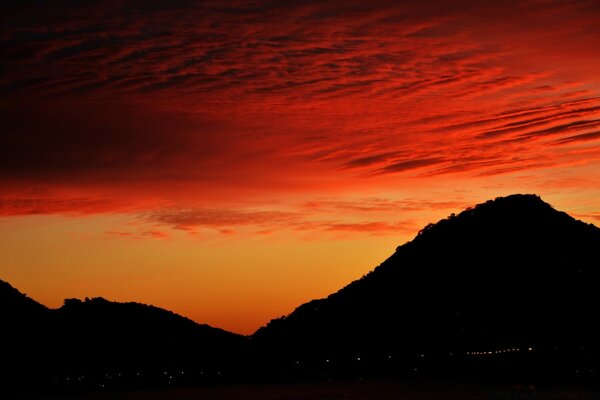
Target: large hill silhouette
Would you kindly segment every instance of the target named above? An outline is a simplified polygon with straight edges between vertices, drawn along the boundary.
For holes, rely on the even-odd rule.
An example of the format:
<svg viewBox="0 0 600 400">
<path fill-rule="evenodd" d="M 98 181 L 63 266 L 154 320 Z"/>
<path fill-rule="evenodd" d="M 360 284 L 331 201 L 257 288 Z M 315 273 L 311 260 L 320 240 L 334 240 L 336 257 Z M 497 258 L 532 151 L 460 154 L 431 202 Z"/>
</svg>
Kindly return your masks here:
<svg viewBox="0 0 600 400">
<path fill-rule="evenodd" d="M 600 301 L 597 292 L 600 282 L 600 229 L 556 210 L 535 195 L 513 195 L 487 202 L 425 227 L 413 240 L 397 248 L 395 253 L 369 274 L 324 299 L 314 300 L 302 305 L 286 317 L 274 320 L 256 332 L 252 339 L 276 360 L 300 370 L 303 363 L 331 374 L 385 369 L 393 366 L 406 372 L 438 374 L 457 373 L 467 368 L 470 374 L 484 374 L 487 368 L 498 374 L 554 374 L 558 376 L 593 374 L 598 365 L 600 334 L 597 323 Z"/>
</svg>

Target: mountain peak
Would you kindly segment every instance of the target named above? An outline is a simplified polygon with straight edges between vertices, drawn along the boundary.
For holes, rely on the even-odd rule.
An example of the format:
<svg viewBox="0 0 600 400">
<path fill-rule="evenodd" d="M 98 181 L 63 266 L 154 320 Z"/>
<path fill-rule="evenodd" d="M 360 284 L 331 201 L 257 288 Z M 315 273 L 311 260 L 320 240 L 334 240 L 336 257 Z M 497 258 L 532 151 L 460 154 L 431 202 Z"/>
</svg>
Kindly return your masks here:
<svg viewBox="0 0 600 400">
<path fill-rule="evenodd" d="M 512 202 L 516 204 L 519 203 L 542 204 L 547 205 L 549 204 L 542 200 L 541 196 L 533 193 L 517 193 L 509 195 L 496 197 L 494 200 L 489 200 L 482 204 L 490 203 L 505 202 Z"/>
<path fill-rule="evenodd" d="M 490 214 L 509 214 L 521 216 L 528 213 L 535 213 L 553 211 L 557 212 L 551 205 L 542 200 L 541 196 L 534 194 L 514 194 L 500 197 L 478 204 L 473 207 L 468 207 L 457 215 L 453 214 L 446 219 L 457 217 L 484 217 Z"/>
<path fill-rule="evenodd" d="M 489 245 L 491 239 L 501 242 L 505 240 L 503 236 L 516 238 L 520 243 L 531 242 L 539 242 L 551 232 L 562 229 L 573 230 L 580 232 L 585 231 L 592 235 L 597 235 L 598 231 L 594 226 L 575 219 L 563 212 L 555 210 L 551 205 L 543 201 L 540 196 L 533 194 L 515 194 L 496 198 L 466 209 L 458 214 L 454 214 L 433 224 L 429 224 L 422 229 L 411 243 L 417 243 L 444 238 L 456 242 L 457 238 L 473 240 L 478 243 L 483 241 Z M 525 237 L 529 235 L 529 240 Z"/>
<path fill-rule="evenodd" d="M 552 206 L 544 201 L 539 195 L 533 194 L 513 194 L 502 197 L 496 197 L 496 198 L 466 209 L 460 214 L 472 214 L 478 212 L 511 212 L 516 213 L 531 212 L 536 210 L 540 212 L 546 212 L 550 210 L 554 210 Z"/>
</svg>

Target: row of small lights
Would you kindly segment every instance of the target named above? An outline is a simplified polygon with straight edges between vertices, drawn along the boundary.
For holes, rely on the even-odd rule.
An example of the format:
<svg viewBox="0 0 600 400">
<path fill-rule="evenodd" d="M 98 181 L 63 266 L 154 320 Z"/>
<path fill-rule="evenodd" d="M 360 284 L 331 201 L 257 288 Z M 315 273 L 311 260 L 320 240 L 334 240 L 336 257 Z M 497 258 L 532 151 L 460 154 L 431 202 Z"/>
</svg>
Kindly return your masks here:
<svg viewBox="0 0 600 400">
<path fill-rule="evenodd" d="M 508 353 L 521 351 L 521 348 L 512 348 L 506 349 L 492 351 L 474 352 L 466 352 L 467 355 L 490 355 Z M 170 380 L 174 379 L 173 374 L 169 374 L 167 371 L 163 371 L 163 375 L 165 375 Z M 105 374 L 105 378 L 112 379 L 113 377 L 119 377 L 123 376 L 119 373 L 117 373 L 116 376 L 112 376 L 108 374 Z M 81 376 L 79 377 L 75 377 L 74 380 L 81 380 L 85 379 L 85 376 Z M 362 357 L 356 357 L 355 360 L 360 362 Z M 296 365 L 300 365 L 302 363 L 300 361 L 296 361 Z M 70 381 L 72 377 L 66 377 L 66 381 Z M 391 354 L 388 354 L 387 358 L 390 359 L 392 358 Z M 529 351 L 533 351 L 532 346 L 527 349 Z M 326 359 L 325 362 L 330 363 L 331 359 Z M 184 375 L 185 371 L 180 371 L 180 375 Z M 138 371 L 135 375 L 139 377 L 141 375 Z M 420 354 L 421 359 L 425 357 L 424 354 Z M 204 371 L 200 371 L 200 375 L 204 375 Z M 217 375 L 221 375 L 221 371 L 217 371 Z"/>
<path fill-rule="evenodd" d="M 474 352 L 468 352 L 465 354 L 470 355 L 490 355 L 508 353 L 521 351 L 521 349 L 519 348 L 512 348 L 508 349 L 505 349 L 492 351 Z M 526 351 L 533 351 L 533 347 L 529 347 Z"/>
<path fill-rule="evenodd" d="M 180 373 L 174 372 L 170 373 L 166 371 L 162 371 L 162 375 L 170 380 L 174 379 L 175 376 L 178 375 L 184 376 L 186 371 L 182 370 L 178 372 Z M 88 379 L 84 374 L 80 376 L 75 376 L 73 377 L 69 376 L 62 378 L 66 381 L 82 381 Z M 124 375 L 120 373 L 110 374 L 105 372 L 104 378 L 109 380 L 116 379 L 123 377 Z M 140 372 L 136 372 L 134 375 L 137 377 L 141 377 L 143 374 Z M 204 371 L 200 370 L 200 375 L 204 375 Z M 221 371 L 216 371 L 217 375 L 221 375 Z M 55 380 L 60 380 L 61 378 L 55 376 Z M 127 377 L 131 377 L 131 375 L 127 375 Z"/>
<path fill-rule="evenodd" d="M 466 352 L 467 355 L 490 355 L 508 353 L 515 352 L 519 352 L 522 350 L 519 348 L 510 348 L 508 349 L 504 349 L 492 351 L 474 352 Z M 526 351 L 533 351 L 533 347 L 529 347 Z M 420 359 L 425 357 L 425 355 L 423 354 L 419 354 Z M 361 357 L 356 357 L 355 360 L 357 361 L 361 361 Z M 326 359 L 325 361 L 326 363 L 330 363 L 331 359 Z M 392 358 L 391 354 L 387 356 L 388 360 Z M 300 361 L 296 361 L 296 365 L 300 365 L 301 363 Z M 450 353 L 451 357 L 454 353 Z"/>
<path fill-rule="evenodd" d="M 354 360 L 359 362 L 362 360 L 360 356 L 352 358 L 354 359 Z M 334 361 L 331 359 L 324 359 L 326 360 L 321 360 L 324 361 L 325 363 L 329 363 Z M 392 359 L 392 355 L 391 354 L 387 354 L 386 357 L 388 359 Z M 294 362 L 296 363 L 295 364 L 299 366 L 302 362 L 298 360 Z M 419 354 L 417 355 L 421 358 L 423 358 L 426 356 L 423 354 Z M 449 354 L 452 355 L 452 353 Z"/>
</svg>

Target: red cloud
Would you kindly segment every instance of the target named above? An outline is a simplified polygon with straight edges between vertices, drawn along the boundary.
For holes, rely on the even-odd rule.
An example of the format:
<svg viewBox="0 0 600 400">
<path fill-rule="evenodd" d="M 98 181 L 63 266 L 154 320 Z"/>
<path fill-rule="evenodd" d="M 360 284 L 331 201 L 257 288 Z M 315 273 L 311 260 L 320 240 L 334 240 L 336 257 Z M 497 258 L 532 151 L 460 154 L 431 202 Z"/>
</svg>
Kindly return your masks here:
<svg viewBox="0 0 600 400">
<path fill-rule="evenodd" d="M 166 232 L 157 230 L 139 231 L 116 231 L 113 230 L 105 232 L 106 235 L 111 236 L 124 238 L 141 239 L 149 239 L 147 238 L 156 239 L 167 239 L 170 235 Z"/>
<path fill-rule="evenodd" d="M 533 168 L 542 175 L 560 167 L 598 163 L 597 151 L 563 151 L 566 144 L 595 145 L 600 114 L 599 63 L 597 48 L 599 10 L 595 1 L 545 3 L 541 9 L 536 1 L 463 2 L 433 5 L 429 2 L 264 2 L 201 2 L 143 3 L 126 1 L 82 3 L 66 10 L 47 4 L 3 5 L 4 26 L 0 38 L 3 72 L 0 78 L 0 114 L 4 129 L 0 139 L 0 177 L 3 214 L 111 212 L 125 208 L 154 210 L 153 219 L 170 226 L 206 225 L 221 228 L 270 220 L 285 222 L 295 216 L 253 214 L 243 202 L 353 192 L 357 187 L 384 192 L 404 178 L 426 183 L 440 178 L 491 182 L 497 175 L 514 175 Z M 69 195 L 37 200 L 13 187 L 65 188 Z M 146 206 L 157 198 L 169 207 L 189 207 L 194 213 L 170 215 L 161 208 Z M 205 215 L 206 210 L 221 210 L 232 203 L 231 214 Z"/>
<path fill-rule="evenodd" d="M 122 209 L 123 205 L 110 200 L 87 198 L 37 198 L 31 197 L 27 198 L 15 197 L 0 198 L 0 216 L 30 215 L 49 214 L 93 214 L 110 212 L 114 212 Z"/>
</svg>

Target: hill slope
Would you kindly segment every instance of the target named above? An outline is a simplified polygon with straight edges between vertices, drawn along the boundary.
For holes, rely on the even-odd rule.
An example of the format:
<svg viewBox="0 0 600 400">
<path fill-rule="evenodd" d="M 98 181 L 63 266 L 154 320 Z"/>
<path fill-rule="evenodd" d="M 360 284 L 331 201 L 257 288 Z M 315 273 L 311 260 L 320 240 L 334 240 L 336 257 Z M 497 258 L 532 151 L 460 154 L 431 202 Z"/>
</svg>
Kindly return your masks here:
<svg viewBox="0 0 600 400">
<path fill-rule="evenodd" d="M 432 368 L 454 363 L 495 357 L 480 357 L 482 352 L 503 356 L 531 350 L 538 358 L 556 359 L 556 365 L 568 365 L 574 371 L 591 360 L 597 364 L 600 332 L 595 324 L 600 304 L 596 291 L 600 281 L 600 229 L 557 211 L 534 195 L 513 195 L 484 203 L 426 227 L 410 242 L 398 247 L 395 253 L 372 272 L 325 299 L 315 300 L 300 306 L 286 318 L 274 320 L 256 332 L 252 339 L 282 363 L 298 360 L 315 363 L 329 359 L 347 367 L 349 360 L 384 360 L 398 354 L 411 370 L 428 360 Z M 568 357 L 574 364 L 564 363 Z"/>
<path fill-rule="evenodd" d="M 8 323 L 14 324 L 23 319 L 29 319 L 34 320 L 43 318 L 49 314 L 50 310 L 44 306 L 20 292 L 8 283 L 0 280 L 0 313 L 5 322 Z"/>
</svg>

